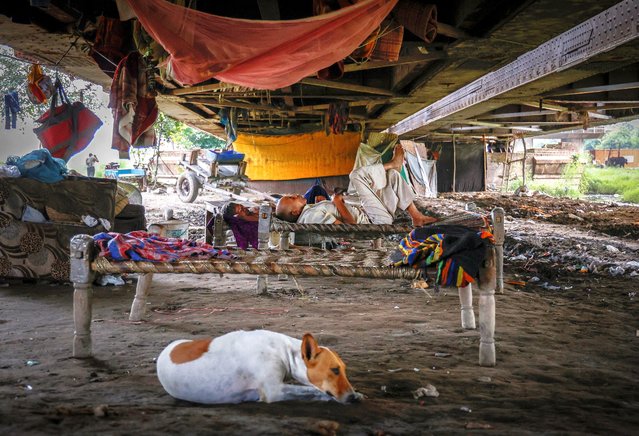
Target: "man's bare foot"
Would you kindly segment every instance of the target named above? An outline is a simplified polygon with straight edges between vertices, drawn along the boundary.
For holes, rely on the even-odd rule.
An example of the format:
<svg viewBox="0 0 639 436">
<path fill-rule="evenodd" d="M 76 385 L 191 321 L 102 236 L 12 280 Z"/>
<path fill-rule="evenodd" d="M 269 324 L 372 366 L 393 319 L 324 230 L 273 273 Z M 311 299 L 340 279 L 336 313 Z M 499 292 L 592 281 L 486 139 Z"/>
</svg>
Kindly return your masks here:
<svg viewBox="0 0 639 436">
<path fill-rule="evenodd" d="M 419 227 L 434 223 L 438 221 L 438 219 L 436 218 L 422 215 L 421 217 L 416 217 L 412 219 L 412 223 L 414 227 Z"/>
<path fill-rule="evenodd" d="M 394 169 L 400 171 L 403 165 L 404 161 L 404 152 L 403 148 L 401 144 L 397 144 L 394 149 L 392 159 L 384 165 L 385 169 Z"/>
</svg>

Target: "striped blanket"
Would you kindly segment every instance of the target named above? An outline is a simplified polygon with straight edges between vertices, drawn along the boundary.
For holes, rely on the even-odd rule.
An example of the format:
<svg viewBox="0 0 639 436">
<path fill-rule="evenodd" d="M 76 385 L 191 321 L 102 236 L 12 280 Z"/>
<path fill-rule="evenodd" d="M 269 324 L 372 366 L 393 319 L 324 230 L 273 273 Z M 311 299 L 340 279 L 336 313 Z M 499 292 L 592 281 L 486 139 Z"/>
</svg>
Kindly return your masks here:
<svg viewBox="0 0 639 436">
<path fill-rule="evenodd" d="M 100 233 L 93 236 L 94 242 L 100 251 L 99 255 L 118 261 L 130 260 L 137 261 L 166 262 L 173 262 L 182 259 L 197 257 L 207 258 L 214 257 L 222 259 L 233 259 L 237 257 L 225 250 L 219 250 L 208 244 L 184 239 L 167 238 L 141 231 L 135 231 L 126 234 L 116 233 Z"/>
</svg>

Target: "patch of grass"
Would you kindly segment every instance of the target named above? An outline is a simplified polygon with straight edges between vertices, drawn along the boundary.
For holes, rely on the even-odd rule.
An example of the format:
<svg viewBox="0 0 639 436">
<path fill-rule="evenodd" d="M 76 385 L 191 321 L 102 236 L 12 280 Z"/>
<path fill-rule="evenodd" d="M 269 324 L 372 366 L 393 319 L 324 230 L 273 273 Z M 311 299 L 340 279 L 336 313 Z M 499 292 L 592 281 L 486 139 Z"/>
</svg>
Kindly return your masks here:
<svg viewBox="0 0 639 436">
<path fill-rule="evenodd" d="M 618 194 L 627 202 L 639 203 L 639 170 L 634 169 L 614 168 L 599 168 L 591 167 L 586 169 L 582 178 L 581 185 L 581 191 L 587 194 L 592 194 L 609 195 Z"/>
<path fill-rule="evenodd" d="M 633 189 L 628 190 L 623 193 L 622 198 L 623 201 L 629 203 L 638 203 L 639 205 L 639 186 L 638 186 Z"/>
</svg>

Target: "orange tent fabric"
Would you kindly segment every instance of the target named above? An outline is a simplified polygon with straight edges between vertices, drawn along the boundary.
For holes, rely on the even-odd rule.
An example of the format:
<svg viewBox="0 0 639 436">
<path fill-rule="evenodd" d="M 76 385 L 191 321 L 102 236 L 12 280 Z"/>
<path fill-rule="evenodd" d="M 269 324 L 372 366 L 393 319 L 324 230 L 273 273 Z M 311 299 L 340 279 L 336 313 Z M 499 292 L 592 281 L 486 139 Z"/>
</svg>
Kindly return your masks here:
<svg viewBox="0 0 639 436">
<path fill-rule="evenodd" d="M 163 0 L 127 0 L 146 31 L 170 53 L 169 65 L 173 78 L 185 85 L 199 83 L 214 77 L 221 81 L 258 89 L 276 89 L 288 86 L 346 57 L 363 42 L 391 11 L 398 0 L 364 0 L 351 6 L 323 15 L 296 20 L 278 21 L 236 19 L 208 14 L 176 5 Z"/>
<path fill-rule="evenodd" d="M 247 163 L 246 174 L 252 180 L 288 180 L 345 175 L 350 173 L 354 164 L 361 137 L 359 132 L 347 132 L 343 134 L 326 136 L 324 131 L 310 133 L 287 135 L 267 135 L 239 134 L 233 146 L 235 150 L 245 154 Z"/>
</svg>

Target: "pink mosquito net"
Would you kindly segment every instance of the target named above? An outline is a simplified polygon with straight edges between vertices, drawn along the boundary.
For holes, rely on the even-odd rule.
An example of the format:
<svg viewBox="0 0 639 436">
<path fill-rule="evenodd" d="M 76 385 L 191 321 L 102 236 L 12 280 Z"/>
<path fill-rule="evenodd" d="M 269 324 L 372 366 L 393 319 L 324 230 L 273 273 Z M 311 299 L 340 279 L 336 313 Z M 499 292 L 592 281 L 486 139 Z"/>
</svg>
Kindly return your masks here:
<svg viewBox="0 0 639 436">
<path fill-rule="evenodd" d="M 398 0 L 364 0 L 354 5 L 323 15 L 303 19 L 284 21 L 270 21 L 235 19 L 208 14 L 169 3 L 164 0 L 127 0 L 146 31 L 170 53 L 170 68 L 173 78 L 184 85 L 196 84 L 214 77 L 221 81 L 258 89 L 276 89 L 288 86 L 344 58 L 360 45 L 391 11 Z"/>
</svg>

